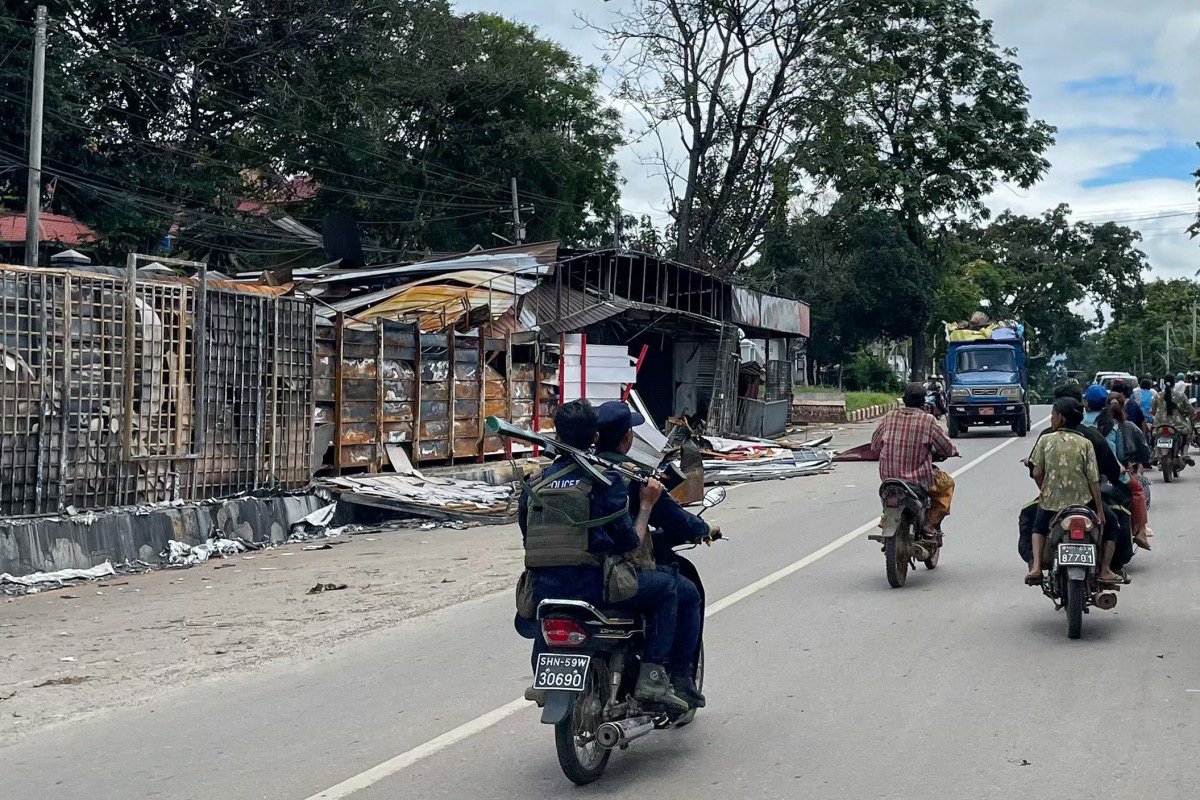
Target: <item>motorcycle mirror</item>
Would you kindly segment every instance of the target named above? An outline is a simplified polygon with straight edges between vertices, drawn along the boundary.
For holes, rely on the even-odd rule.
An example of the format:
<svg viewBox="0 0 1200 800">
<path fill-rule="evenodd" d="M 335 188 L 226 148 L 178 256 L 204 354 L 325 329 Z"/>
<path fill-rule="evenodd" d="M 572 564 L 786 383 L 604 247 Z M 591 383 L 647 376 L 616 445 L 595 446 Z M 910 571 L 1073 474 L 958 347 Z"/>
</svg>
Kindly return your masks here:
<svg viewBox="0 0 1200 800">
<path fill-rule="evenodd" d="M 711 508 L 725 501 L 727 494 L 725 487 L 714 487 L 706 492 L 703 498 L 703 505 L 706 509 Z"/>
</svg>

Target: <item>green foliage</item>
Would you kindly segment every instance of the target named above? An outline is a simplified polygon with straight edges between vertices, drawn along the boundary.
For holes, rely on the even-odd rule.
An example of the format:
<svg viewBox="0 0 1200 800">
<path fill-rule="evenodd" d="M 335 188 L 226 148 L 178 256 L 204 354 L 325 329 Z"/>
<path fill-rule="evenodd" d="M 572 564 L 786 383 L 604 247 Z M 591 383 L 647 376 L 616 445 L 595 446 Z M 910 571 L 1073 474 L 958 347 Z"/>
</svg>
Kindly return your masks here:
<svg viewBox="0 0 1200 800">
<path fill-rule="evenodd" d="M 1071 222 L 1069 206 L 1061 205 L 1038 217 L 1017 216 L 1007 211 L 986 227 L 959 225 L 953 253 L 962 265 L 951 272 L 959 283 L 943 311 L 968 311 L 961 303 L 973 292 L 984 301 L 993 319 L 1018 319 L 1029 327 L 1034 353 L 1049 356 L 1065 352 L 1097 323 L 1080 315 L 1075 309 L 1082 301 L 1094 307 L 1107 306 L 1118 321 L 1143 297 L 1143 272 L 1149 268 L 1145 255 L 1136 247 L 1141 237 L 1136 231 L 1109 222 L 1099 225 Z M 945 319 L 964 319 L 962 314 Z"/>
<path fill-rule="evenodd" d="M 619 186 L 613 155 L 621 140 L 618 115 L 601 102 L 598 73 L 532 29 L 489 14 L 456 14 L 447 0 L 378 0 L 370 5 L 333 0 L 217 0 L 205 3 L 110 0 L 87 3 L 49 2 L 52 28 L 47 71 L 46 174 L 58 178 L 52 209 L 78 216 L 104 234 L 110 251 L 153 248 L 173 224 L 183 250 L 218 261 L 234 249 L 284 258 L 298 246 L 262 218 L 236 211 L 241 198 L 288 202 L 287 211 L 315 225 L 328 213 L 347 214 L 363 222 L 367 250 L 455 250 L 494 243 L 492 232 L 506 232 L 510 177 L 518 178 L 523 202 L 535 205 L 526 238 L 579 240 L 609 229 Z M 16 56 L 0 62 L 0 90 L 16 109 L 27 95 L 28 55 L 19 46 L 28 39 L 32 3 L 9 3 L 0 14 L 0 35 Z M 0 132 L 0 157 L 9 162 L 23 158 L 25 127 L 13 123 Z M 306 176 L 316 195 L 288 196 L 297 176 Z"/>
<path fill-rule="evenodd" d="M 824 363 L 843 363 L 866 344 L 882 338 L 897 339 L 917 334 L 929 312 L 932 287 L 919 250 L 908 240 L 896 215 L 888 211 L 858 211 L 839 205 L 826 215 L 810 211 L 789 222 L 782 222 L 769 233 L 761 259 L 745 273 L 747 278 L 765 290 L 780 291 L 805 299 L 811 306 L 814 337 L 809 350 L 811 356 Z"/>
<path fill-rule="evenodd" d="M 1123 315 L 1108 326 L 1096 340 L 1097 352 L 1091 355 L 1090 364 L 1076 354 L 1078 362 L 1089 369 L 1127 370 L 1136 374 L 1163 374 L 1167 368 L 1166 329 L 1171 326 L 1172 345 L 1170 353 L 1171 371 L 1200 367 L 1200 351 L 1194 350 L 1191 335 L 1194 305 L 1200 303 L 1200 284 L 1190 279 L 1154 280 L 1146 285 L 1143 299 L 1139 303 L 1127 306 Z"/>
<path fill-rule="evenodd" d="M 843 386 L 852 391 L 868 391 L 891 392 L 900 390 L 900 384 L 889 364 L 865 350 L 861 350 L 855 353 L 851 362 L 843 372 Z"/>
</svg>

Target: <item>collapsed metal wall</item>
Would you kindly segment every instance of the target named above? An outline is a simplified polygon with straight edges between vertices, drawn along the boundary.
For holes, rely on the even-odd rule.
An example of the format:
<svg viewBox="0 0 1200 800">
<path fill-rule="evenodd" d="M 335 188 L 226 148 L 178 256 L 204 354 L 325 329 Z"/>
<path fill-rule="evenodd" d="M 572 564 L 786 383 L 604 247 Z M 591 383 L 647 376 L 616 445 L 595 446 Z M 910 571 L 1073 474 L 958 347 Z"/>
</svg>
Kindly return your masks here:
<svg viewBox="0 0 1200 800">
<path fill-rule="evenodd" d="M 0 515 L 27 515 L 184 499 L 197 500 L 268 488 L 301 489 L 312 477 L 312 434 L 313 308 L 306 300 L 208 288 L 198 305 L 199 288 L 179 283 L 136 282 L 131 293 L 122 278 L 64 271 L 0 267 Z M 204 347 L 198 348 L 195 315 L 203 306 Z"/>
</svg>

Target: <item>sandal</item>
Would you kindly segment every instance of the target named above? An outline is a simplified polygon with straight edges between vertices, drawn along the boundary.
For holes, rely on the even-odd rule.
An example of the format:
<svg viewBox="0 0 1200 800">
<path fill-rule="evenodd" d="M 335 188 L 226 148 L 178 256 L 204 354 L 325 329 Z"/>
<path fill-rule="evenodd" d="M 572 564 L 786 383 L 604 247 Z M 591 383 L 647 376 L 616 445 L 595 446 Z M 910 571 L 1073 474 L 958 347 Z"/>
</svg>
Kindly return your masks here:
<svg viewBox="0 0 1200 800">
<path fill-rule="evenodd" d="M 1027 586 L 1037 586 L 1042 584 L 1044 579 L 1042 575 L 1026 574 L 1024 581 Z"/>
</svg>

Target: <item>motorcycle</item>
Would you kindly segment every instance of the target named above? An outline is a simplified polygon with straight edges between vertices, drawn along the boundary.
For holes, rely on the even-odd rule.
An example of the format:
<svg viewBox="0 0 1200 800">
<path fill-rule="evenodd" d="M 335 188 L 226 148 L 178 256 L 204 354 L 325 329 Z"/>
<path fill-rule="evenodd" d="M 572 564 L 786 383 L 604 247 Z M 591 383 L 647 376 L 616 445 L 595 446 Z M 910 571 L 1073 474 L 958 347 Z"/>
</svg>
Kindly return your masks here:
<svg viewBox="0 0 1200 800">
<path fill-rule="evenodd" d="M 639 615 L 609 611 L 575 599 L 546 599 L 537 606 L 537 617 L 548 652 L 539 654 L 535 668 L 533 689 L 545 691 L 541 722 L 554 726 L 557 757 L 565 776 L 576 785 L 586 785 L 600 778 L 614 749 L 626 749 L 631 742 L 655 731 L 682 727 L 695 720 L 696 708 L 674 717 L 661 707 L 641 703 L 632 696 L 640 669 L 640 652 L 645 632 L 645 620 Z M 656 562 L 674 566 L 698 587 L 703 608 L 704 588 L 695 565 L 677 551 L 656 542 Z M 704 675 L 703 630 L 695 657 L 695 682 L 702 691 Z M 719 487 L 708 490 L 703 499 L 704 511 L 725 501 L 726 489 Z M 728 538 L 717 532 L 713 539 Z M 697 541 L 682 549 L 698 546 Z"/>
<path fill-rule="evenodd" d="M 868 535 L 869 539 L 880 542 L 885 556 L 887 581 L 892 588 L 900 588 L 905 585 L 909 569 L 918 561 L 923 562 L 928 570 L 937 568 L 943 543 L 941 532 L 931 535 L 926 531 L 930 500 L 923 487 L 905 481 L 892 479 L 883 482 L 879 491 L 883 509 L 880 533 Z"/>
<path fill-rule="evenodd" d="M 1179 476 L 1186 464 L 1182 451 L 1181 440 L 1181 435 L 1172 425 L 1155 425 L 1156 435 L 1154 445 L 1156 459 L 1162 471 L 1164 481 L 1169 484 Z"/>
<path fill-rule="evenodd" d="M 1116 607 L 1118 586 L 1101 586 L 1097 580 L 1101 535 L 1094 510 L 1084 506 L 1075 506 L 1063 510 L 1053 517 L 1046 543 L 1046 563 L 1051 564 L 1050 569 L 1040 585 L 1045 595 L 1055 603 L 1056 610 L 1065 609 L 1067 613 L 1068 638 L 1079 639 L 1082 634 L 1082 618 L 1091 606 L 1107 611 Z"/>
<path fill-rule="evenodd" d="M 945 397 L 939 383 L 933 382 L 928 387 L 925 400 L 924 410 L 939 420 L 945 415 L 946 411 Z"/>
</svg>

